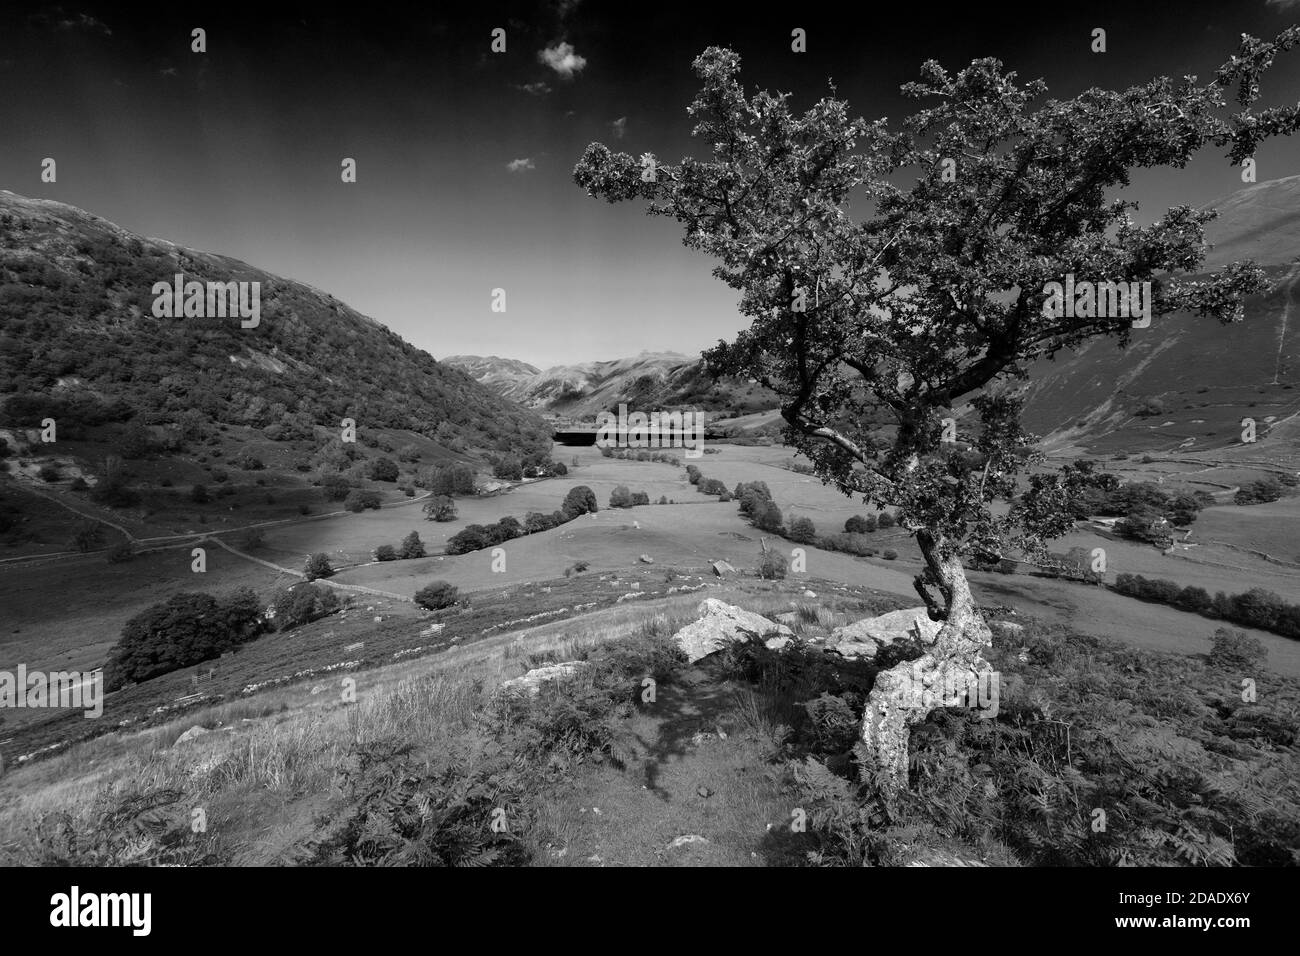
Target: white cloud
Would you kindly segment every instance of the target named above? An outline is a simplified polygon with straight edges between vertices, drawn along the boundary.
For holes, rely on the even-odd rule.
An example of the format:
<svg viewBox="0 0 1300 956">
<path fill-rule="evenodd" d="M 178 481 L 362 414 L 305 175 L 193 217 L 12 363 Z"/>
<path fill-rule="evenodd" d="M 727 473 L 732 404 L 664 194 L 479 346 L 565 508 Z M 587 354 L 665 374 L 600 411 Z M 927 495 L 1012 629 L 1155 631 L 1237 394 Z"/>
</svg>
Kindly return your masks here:
<svg viewBox="0 0 1300 956">
<path fill-rule="evenodd" d="M 1294 7 L 1300 6 L 1300 0 L 1266 0 L 1266 5 L 1281 10 L 1288 10 Z"/>
<path fill-rule="evenodd" d="M 622 139 L 625 135 L 627 123 L 627 117 L 625 116 L 617 119 L 610 124 L 613 134 L 615 138 Z"/>
<path fill-rule="evenodd" d="M 538 96 L 546 95 L 551 91 L 551 87 L 543 81 L 539 81 L 518 85 L 516 88 L 531 95 Z"/>
<path fill-rule="evenodd" d="M 536 169 L 534 161 L 530 158 L 524 158 L 516 159 L 506 164 L 507 170 L 512 173 L 517 173 Z"/>
<path fill-rule="evenodd" d="M 584 68 L 587 62 L 585 58 L 577 54 L 573 46 L 566 42 L 561 42 L 553 46 L 545 48 L 538 53 L 539 61 L 566 78 L 571 77 Z"/>
</svg>

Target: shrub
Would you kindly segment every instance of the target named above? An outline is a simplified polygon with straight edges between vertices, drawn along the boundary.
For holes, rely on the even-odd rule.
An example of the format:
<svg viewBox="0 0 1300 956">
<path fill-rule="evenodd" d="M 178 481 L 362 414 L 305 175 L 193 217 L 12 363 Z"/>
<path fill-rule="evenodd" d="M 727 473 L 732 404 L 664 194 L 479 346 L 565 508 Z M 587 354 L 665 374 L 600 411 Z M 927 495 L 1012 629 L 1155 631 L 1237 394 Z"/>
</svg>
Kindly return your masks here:
<svg viewBox="0 0 1300 956">
<path fill-rule="evenodd" d="M 398 555 L 405 560 L 422 558 L 426 556 L 426 549 L 417 531 L 413 530 L 402 540 Z"/>
<path fill-rule="evenodd" d="M 367 509 L 374 510 L 380 509 L 382 501 L 381 495 L 375 491 L 358 489 L 349 493 L 344 502 L 344 508 L 349 511 L 357 513 Z"/>
<path fill-rule="evenodd" d="M 1213 666 L 1228 670 L 1248 670 L 1257 668 L 1264 664 L 1267 657 L 1267 650 L 1261 641 L 1242 632 L 1225 628 L 1218 628 L 1212 637 L 1212 649 L 1209 655 L 1209 661 Z"/>
<path fill-rule="evenodd" d="M 896 560 L 899 554 L 893 549 L 887 549 L 882 552 L 882 558 L 885 560 Z"/>
<path fill-rule="evenodd" d="M 622 485 L 617 485 L 610 494 L 609 505 L 610 508 L 628 508 L 632 506 L 632 497 L 631 493 L 627 487 Z"/>
<path fill-rule="evenodd" d="M 332 576 L 335 572 L 327 555 L 323 553 L 315 553 L 308 558 L 304 569 L 306 580 L 311 581 Z"/>
<path fill-rule="evenodd" d="M 416 603 L 427 609 L 436 610 L 442 609 L 456 605 L 458 598 L 458 588 L 443 580 L 437 580 L 426 586 L 416 593 L 415 598 Z"/>
<path fill-rule="evenodd" d="M 80 552 L 84 553 L 92 551 L 102 547 L 106 539 L 102 526 L 96 521 L 89 519 L 78 524 L 74 532 L 71 543 L 74 548 Z"/>
<path fill-rule="evenodd" d="M 351 485 L 347 478 L 340 474 L 331 474 L 324 477 L 321 483 L 327 499 L 333 501 L 342 501 L 347 497 L 351 489 Z"/>
<path fill-rule="evenodd" d="M 40 466 L 38 473 L 39 478 L 47 483 L 51 483 L 59 481 L 61 476 L 58 466 L 52 463 L 47 463 Z"/>
<path fill-rule="evenodd" d="M 785 557 L 777 551 L 770 550 L 763 553 L 757 569 L 760 578 L 767 580 L 780 580 L 786 578 L 787 568 L 787 562 Z"/>
<path fill-rule="evenodd" d="M 372 480 L 378 481 L 393 482 L 397 481 L 400 473 L 399 465 L 391 459 L 386 457 L 381 457 L 371 462 L 367 471 L 368 477 Z"/>
<path fill-rule="evenodd" d="M 1239 505 L 1247 505 L 1259 503 L 1267 503 L 1279 500 L 1285 490 L 1283 485 L 1274 478 L 1270 477 L 1243 485 L 1234 496 L 1234 502 Z"/>
<path fill-rule="evenodd" d="M 878 516 L 877 523 L 877 527 L 882 530 L 888 529 L 894 527 L 896 523 L 894 516 L 889 512 L 883 512 Z"/>
<path fill-rule="evenodd" d="M 374 552 L 374 556 L 376 560 L 381 562 L 388 561 L 393 561 L 398 559 L 398 555 L 396 549 L 391 545 L 385 544 L 377 547 Z"/>
<path fill-rule="evenodd" d="M 642 491 L 637 491 L 632 494 L 632 506 L 649 505 L 650 501 L 648 493 Z"/>
<path fill-rule="evenodd" d="M 83 477 L 78 476 L 73 479 L 69 486 L 71 490 L 79 492 L 87 490 L 90 487 Z"/>
</svg>

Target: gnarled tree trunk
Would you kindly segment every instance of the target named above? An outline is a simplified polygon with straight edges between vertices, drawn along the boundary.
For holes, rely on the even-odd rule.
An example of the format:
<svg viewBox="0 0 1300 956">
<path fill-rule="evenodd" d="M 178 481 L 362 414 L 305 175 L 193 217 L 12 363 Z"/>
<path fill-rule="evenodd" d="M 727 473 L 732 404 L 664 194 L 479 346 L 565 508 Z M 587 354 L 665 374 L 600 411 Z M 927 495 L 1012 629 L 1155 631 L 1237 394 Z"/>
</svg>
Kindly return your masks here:
<svg viewBox="0 0 1300 956">
<path fill-rule="evenodd" d="M 990 666 L 981 653 L 991 642 L 991 632 L 977 608 L 959 558 L 942 554 L 942 541 L 927 532 L 918 532 L 917 539 L 931 576 L 937 584 L 945 603 L 946 619 L 933 644 L 921 658 L 901 663 L 878 674 L 867 703 L 860 734 L 869 766 L 862 767 L 863 772 L 884 771 L 888 785 L 899 788 L 907 787 L 910 727 L 925 720 L 929 713 L 940 705 L 945 687 L 973 687 Z"/>
</svg>

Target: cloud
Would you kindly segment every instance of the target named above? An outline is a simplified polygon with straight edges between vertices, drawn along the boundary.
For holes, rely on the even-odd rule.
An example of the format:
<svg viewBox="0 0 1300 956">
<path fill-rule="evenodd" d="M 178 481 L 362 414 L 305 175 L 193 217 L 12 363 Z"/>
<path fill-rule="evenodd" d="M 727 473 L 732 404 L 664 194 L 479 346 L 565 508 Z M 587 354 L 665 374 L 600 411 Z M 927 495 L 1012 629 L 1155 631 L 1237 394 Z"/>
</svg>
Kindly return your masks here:
<svg viewBox="0 0 1300 956">
<path fill-rule="evenodd" d="M 506 164 L 506 169 L 511 173 L 518 173 L 535 169 L 535 164 L 532 159 L 527 157 L 513 160 Z"/>
<path fill-rule="evenodd" d="M 177 76 L 178 72 L 176 68 L 172 67 L 168 67 L 160 70 L 160 74 L 164 76 Z"/>
<path fill-rule="evenodd" d="M 516 85 L 516 88 L 531 95 L 538 96 L 542 96 L 551 92 L 551 87 L 543 81 L 534 82 Z"/>
<path fill-rule="evenodd" d="M 615 138 L 622 139 L 625 135 L 627 123 L 627 117 L 625 116 L 617 119 L 610 124 L 612 132 Z"/>
<path fill-rule="evenodd" d="M 587 62 L 585 58 L 576 53 L 573 46 L 566 42 L 560 42 L 553 46 L 545 48 L 538 53 L 538 60 L 562 76 L 567 78 L 573 76 L 584 68 Z"/>
<path fill-rule="evenodd" d="M 1281 10 L 1287 10 L 1300 5 L 1300 0 L 1266 0 L 1266 5 Z"/>
</svg>

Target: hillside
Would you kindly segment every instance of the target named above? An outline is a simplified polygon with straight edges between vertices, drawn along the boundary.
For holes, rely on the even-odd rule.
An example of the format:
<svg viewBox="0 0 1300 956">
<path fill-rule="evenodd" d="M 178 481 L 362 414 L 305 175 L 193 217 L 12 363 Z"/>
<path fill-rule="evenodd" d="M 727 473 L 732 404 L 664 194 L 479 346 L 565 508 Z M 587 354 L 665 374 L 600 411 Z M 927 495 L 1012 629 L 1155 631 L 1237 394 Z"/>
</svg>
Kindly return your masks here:
<svg viewBox="0 0 1300 956">
<path fill-rule="evenodd" d="M 359 429 L 404 429 L 431 438 L 453 453 L 541 447 L 549 435 L 539 416 L 507 402 L 459 369 L 438 362 L 391 331 L 322 291 L 230 258 L 134 235 L 106 220 L 70 206 L 0 191 L 0 398 L 5 399 L 4 424 L 34 428 L 48 413 L 72 428 L 135 417 L 147 425 L 170 425 L 190 434 L 213 422 L 259 429 L 271 440 L 312 439 L 317 426 L 337 429 L 342 418 L 354 418 Z M 175 273 L 200 282 L 260 282 L 260 322 L 244 329 L 238 318 L 155 318 L 153 284 L 171 282 Z"/>
<path fill-rule="evenodd" d="M 1182 312 L 1155 321 L 1150 329 L 1134 330 L 1129 346 L 1121 351 L 1114 341 L 1095 341 L 1031 367 L 1027 427 L 1046 438 L 1048 447 L 1060 453 L 1219 450 L 1240 445 L 1241 418 L 1255 418 L 1260 451 L 1274 444 L 1273 454 L 1288 454 L 1297 447 L 1285 423 L 1300 411 L 1300 325 L 1294 315 L 1300 272 L 1293 262 L 1300 253 L 1300 180 L 1300 176 L 1252 185 L 1210 205 L 1221 213 L 1205 230 L 1212 247 L 1205 264 L 1214 269 L 1247 257 L 1264 267 L 1273 287 L 1247 301 L 1243 323 L 1226 326 Z"/>
<path fill-rule="evenodd" d="M 616 411 L 620 402 L 636 408 L 670 409 L 688 406 L 711 412 L 740 415 L 775 407 L 775 396 L 761 386 L 733 379 L 711 380 L 699 358 L 672 352 L 642 352 L 637 356 L 605 361 L 556 366 L 523 379 L 513 374 L 513 366 L 531 367 L 522 363 L 471 356 L 452 356 L 444 361 L 459 365 L 482 383 L 531 408 L 574 419 L 593 419 L 600 411 Z"/>
</svg>

